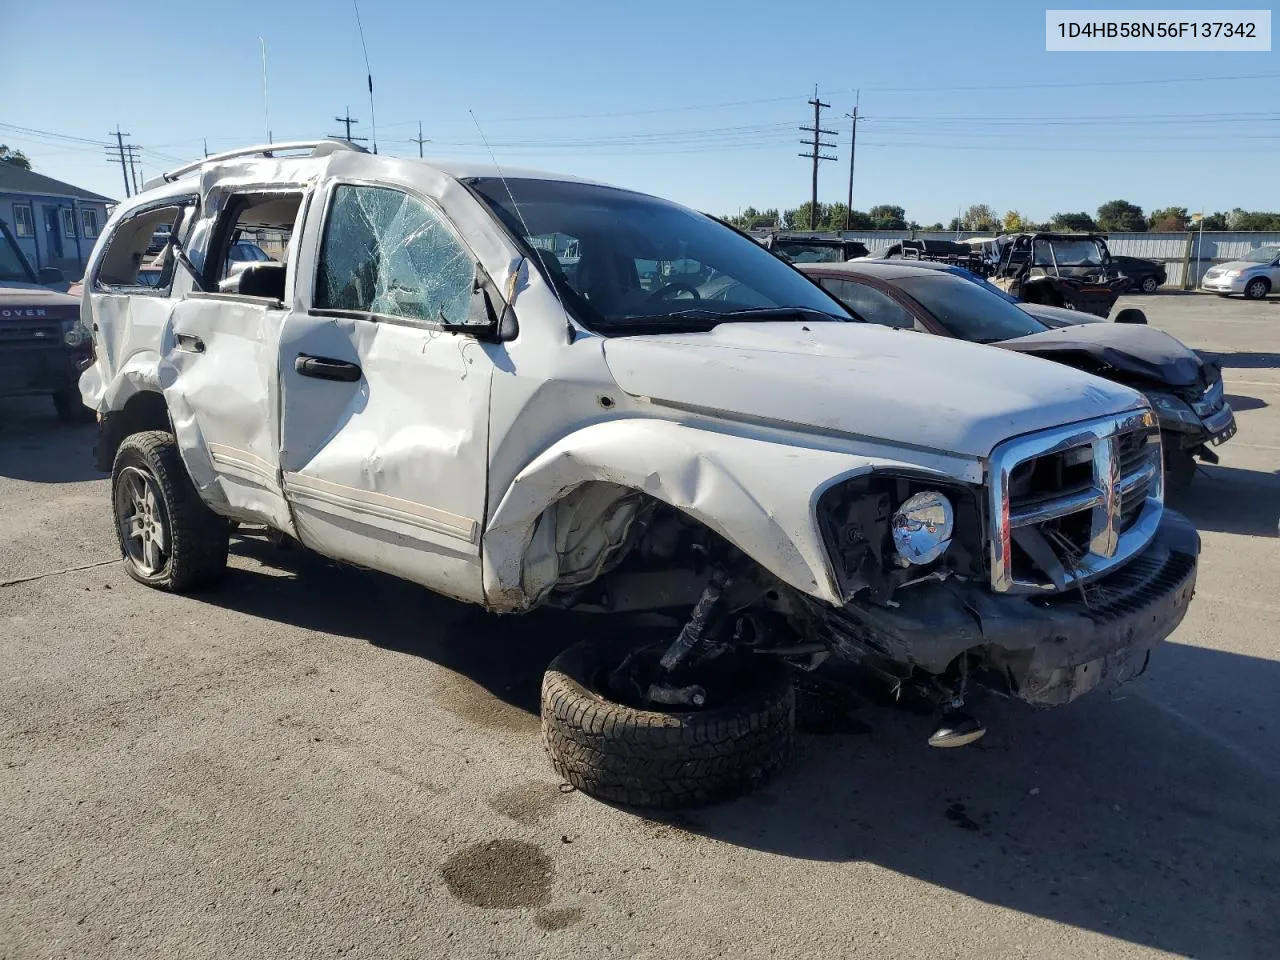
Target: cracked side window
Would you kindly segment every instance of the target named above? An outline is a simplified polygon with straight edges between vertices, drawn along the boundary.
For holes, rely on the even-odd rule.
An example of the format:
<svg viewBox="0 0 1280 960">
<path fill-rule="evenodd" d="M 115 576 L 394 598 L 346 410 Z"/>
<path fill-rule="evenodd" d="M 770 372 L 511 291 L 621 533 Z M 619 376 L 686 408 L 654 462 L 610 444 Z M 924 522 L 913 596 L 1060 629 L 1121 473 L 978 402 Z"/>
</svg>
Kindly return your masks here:
<svg viewBox="0 0 1280 960">
<path fill-rule="evenodd" d="M 432 209 L 416 198 L 389 188 L 341 185 L 336 190 L 325 229 L 315 295 L 315 308 L 385 315 L 441 323 L 466 323 L 475 269 L 474 260 Z"/>
</svg>

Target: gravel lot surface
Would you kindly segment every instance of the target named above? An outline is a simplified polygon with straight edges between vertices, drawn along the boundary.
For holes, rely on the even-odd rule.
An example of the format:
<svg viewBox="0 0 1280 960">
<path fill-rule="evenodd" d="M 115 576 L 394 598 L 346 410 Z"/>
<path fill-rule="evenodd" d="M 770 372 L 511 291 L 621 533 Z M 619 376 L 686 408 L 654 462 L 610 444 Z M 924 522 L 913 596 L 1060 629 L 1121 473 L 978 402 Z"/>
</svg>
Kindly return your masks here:
<svg viewBox="0 0 1280 960">
<path fill-rule="evenodd" d="M 1198 594 L 1188 618 L 1136 684 L 1044 714 L 995 700 L 980 707 L 991 732 L 977 748 L 929 750 L 926 717 L 867 707 L 861 734 L 802 737 L 795 767 L 760 793 L 730 804 L 667 818 L 643 817 L 561 789 L 539 746 L 536 698 L 541 669 L 561 644 L 608 624 L 570 616 L 491 617 L 385 576 L 338 566 L 300 550 L 276 550 L 256 535 L 234 540 L 231 577 L 211 592 L 176 598 L 135 585 L 117 563 L 105 481 L 88 461 L 93 429 L 59 425 L 48 401 L 0 401 L 0 959 L 70 957 L 780 957 L 1276 957 L 1280 941 L 1280 304 L 1169 295 L 1128 298 L 1158 326 L 1220 359 L 1241 430 L 1175 506 L 1194 518 L 1205 539 Z"/>
</svg>

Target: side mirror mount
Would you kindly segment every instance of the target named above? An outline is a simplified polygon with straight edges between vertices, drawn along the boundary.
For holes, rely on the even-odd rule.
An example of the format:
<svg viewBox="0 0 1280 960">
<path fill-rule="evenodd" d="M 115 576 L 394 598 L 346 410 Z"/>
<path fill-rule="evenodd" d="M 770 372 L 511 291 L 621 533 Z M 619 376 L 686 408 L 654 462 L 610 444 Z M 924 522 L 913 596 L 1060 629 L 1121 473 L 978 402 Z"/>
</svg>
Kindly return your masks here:
<svg viewBox="0 0 1280 960">
<path fill-rule="evenodd" d="M 514 314 L 483 267 L 477 262 L 474 268 L 471 295 L 466 320 L 457 323 L 441 322 L 441 328 L 449 332 L 468 333 L 478 338 L 508 340 L 516 335 Z"/>
<path fill-rule="evenodd" d="M 37 280 L 40 285 L 50 285 L 62 283 L 65 277 L 60 269 L 53 267 L 42 267 L 38 272 Z"/>
<path fill-rule="evenodd" d="M 1142 310 L 1135 308 L 1126 308 L 1118 313 L 1115 319 L 1114 323 L 1139 324 L 1145 325 L 1149 322 L 1145 314 Z"/>
</svg>

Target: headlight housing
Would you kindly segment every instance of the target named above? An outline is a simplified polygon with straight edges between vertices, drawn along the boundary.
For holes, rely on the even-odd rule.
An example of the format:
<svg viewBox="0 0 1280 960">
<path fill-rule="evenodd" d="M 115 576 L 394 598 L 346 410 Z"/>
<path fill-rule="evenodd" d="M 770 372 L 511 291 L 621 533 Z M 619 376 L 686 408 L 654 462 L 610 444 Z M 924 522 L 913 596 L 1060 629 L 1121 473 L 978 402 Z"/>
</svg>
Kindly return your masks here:
<svg viewBox="0 0 1280 960">
<path fill-rule="evenodd" d="M 954 525 L 954 509 L 946 496 L 936 490 L 927 490 L 911 496 L 893 513 L 890 526 L 899 561 L 913 565 L 925 565 L 938 558 L 950 546 Z"/>
<path fill-rule="evenodd" d="M 846 599 L 868 588 L 872 602 L 886 603 L 900 583 L 919 580 L 930 564 L 938 566 L 942 576 L 957 575 L 978 580 L 987 576 L 984 488 L 925 471 L 902 471 L 865 473 L 833 484 L 820 496 L 816 505 L 817 519 L 837 582 Z"/>
<path fill-rule="evenodd" d="M 1147 396 L 1155 410 L 1159 419 L 1163 421 L 1173 421 L 1196 427 L 1202 425 L 1199 417 L 1186 402 L 1173 395 L 1151 391 Z"/>
<path fill-rule="evenodd" d="M 1222 276 L 1229 278 L 1236 278 L 1242 275 L 1242 271 L 1237 269 L 1230 269 L 1232 270 L 1227 270 L 1222 273 Z"/>
</svg>

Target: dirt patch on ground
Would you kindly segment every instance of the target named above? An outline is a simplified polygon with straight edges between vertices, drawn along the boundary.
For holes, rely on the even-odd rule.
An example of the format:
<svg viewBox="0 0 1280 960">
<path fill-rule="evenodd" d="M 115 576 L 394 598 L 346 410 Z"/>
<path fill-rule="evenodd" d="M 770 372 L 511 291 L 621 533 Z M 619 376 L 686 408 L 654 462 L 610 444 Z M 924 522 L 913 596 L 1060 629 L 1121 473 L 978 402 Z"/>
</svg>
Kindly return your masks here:
<svg viewBox="0 0 1280 960">
<path fill-rule="evenodd" d="M 533 781 L 519 784 L 501 791 L 488 801 L 490 807 L 499 813 L 517 822 L 528 825 L 540 823 L 552 816 L 558 803 L 562 801 L 564 796 L 557 784 L 544 782 Z"/>
<path fill-rule="evenodd" d="M 565 909 L 539 911 L 534 918 L 535 925 L 544 930 L 555 931 L 564 929 L 580 921 L 584 912 L 579 908 L 567 908 Z"/>
<path fill-rule="evenodd" d="M 459 851 L 450 857 L 441 868 L 441 874 L 451 894 L 464 903 L 485 909 L 511 909 L 546 906 L 551 897 L 552 860 L 537 846 L 523 841 L 501 839 L 473 845 Z"/>
</svg>

